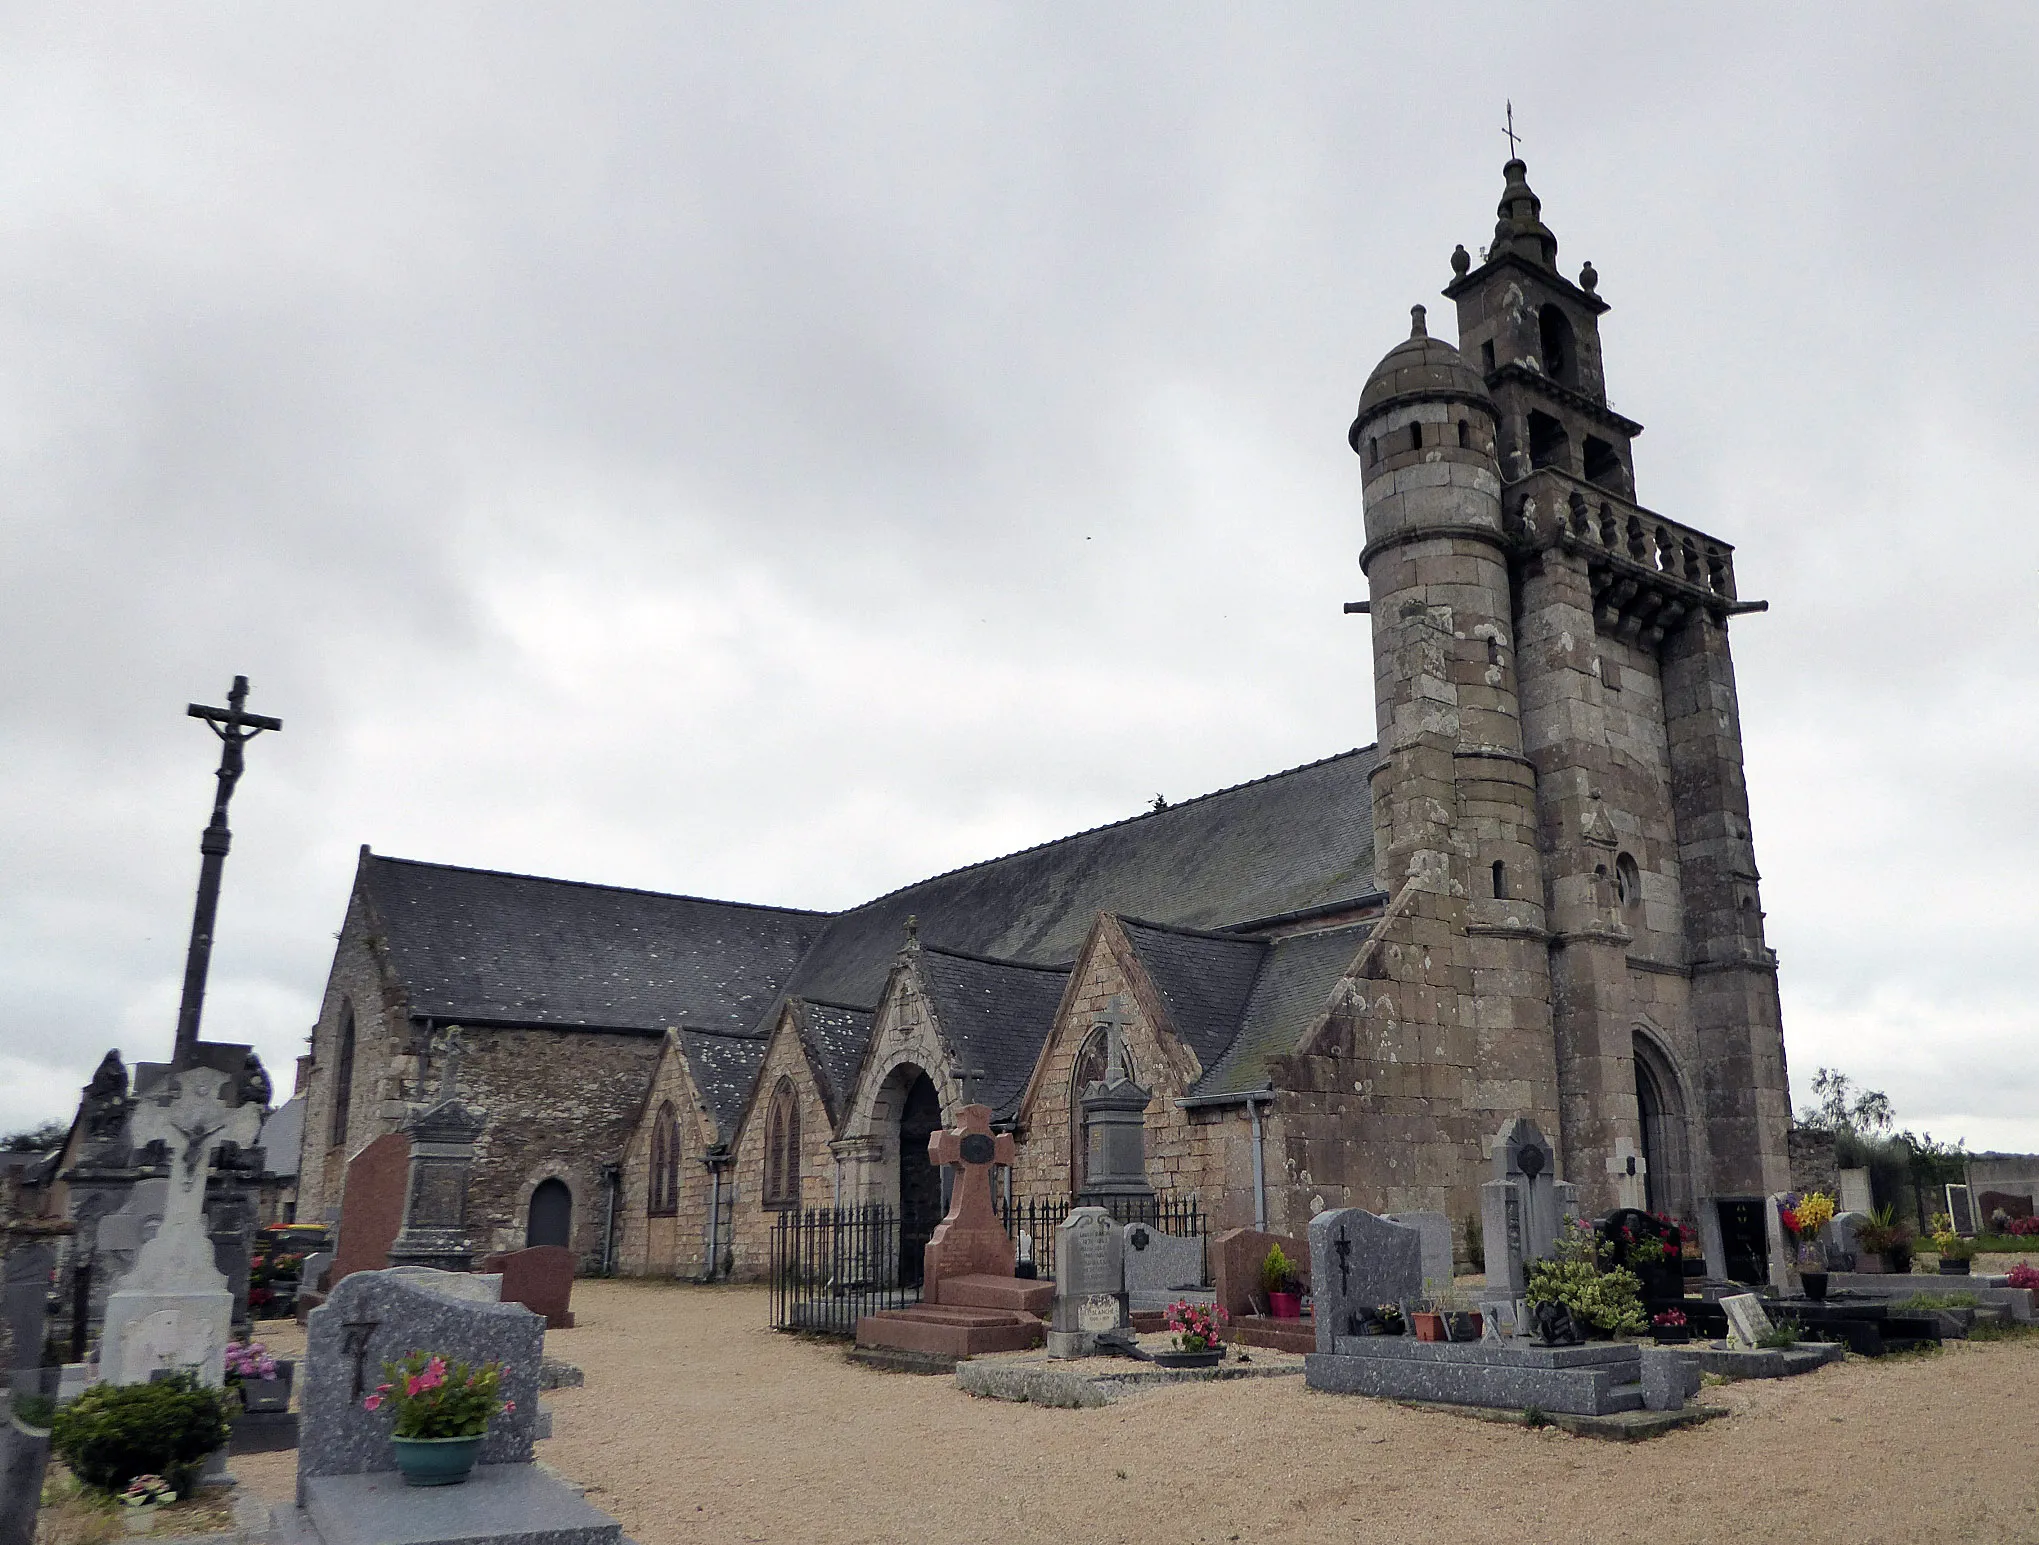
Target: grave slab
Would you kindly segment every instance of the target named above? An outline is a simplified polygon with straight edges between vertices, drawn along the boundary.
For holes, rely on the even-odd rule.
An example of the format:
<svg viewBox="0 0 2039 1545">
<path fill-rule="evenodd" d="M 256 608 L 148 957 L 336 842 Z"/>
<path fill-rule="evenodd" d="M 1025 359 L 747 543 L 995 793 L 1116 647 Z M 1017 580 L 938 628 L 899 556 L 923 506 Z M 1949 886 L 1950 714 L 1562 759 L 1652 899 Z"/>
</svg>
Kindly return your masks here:
<svg viewBox="0 0 2039 1545">
<path fill-rule="evenodd" d="M 1633 1344 L 1611 1343 L 1572 1348 L 1527 1348 L 1495 1342 L 1425 1343 L 1410 1337 L 1339 1337 L 1335 1353 L 1313 1353 L 1305 1360 L 1308 1386 L 1325 1391 L 1461 1405 L 1521 1408 L 1594 1416 L 1643 1408 L 1640 1349 Z"/>
<path fill-rule="evenodd" d="M 467 1482 L 456 1486 L 411 1489 L 396 1472 L 314 1478 L 306 1488 L 305 1515 L 325 1545 L 621 1545 L 621 1525 L 585 1502 L 577 1491 L 535 1464 L 479 1465 Z"/>
</svg>

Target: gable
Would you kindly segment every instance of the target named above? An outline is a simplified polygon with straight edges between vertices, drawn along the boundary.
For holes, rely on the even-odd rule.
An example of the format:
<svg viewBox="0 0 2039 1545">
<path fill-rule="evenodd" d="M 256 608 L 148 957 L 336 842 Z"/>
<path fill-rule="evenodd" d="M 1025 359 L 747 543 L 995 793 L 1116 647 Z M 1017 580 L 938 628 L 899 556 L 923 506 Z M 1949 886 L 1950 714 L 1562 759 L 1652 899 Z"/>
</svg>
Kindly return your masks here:
<svg viewBox="0 0 2039 1545">
<path fill-rule="evenodd" d="M 957 1073 L 973 1072 L 982 1074 L 973 1091 L 976 1101 L 991 1107 L 996 1120 L 1011 1115 L 1053 1026 L 1071 973 L 1065 968 L 1031 966 L 924 947 L 910 953 L 943 1039 L 954 1056 Z"/>
<path fill-rule="evenodd" d="M 1199 1096 L 1245 1093 L 1268 1086 L 1270 1060 L 1293 1053 L 1304 1035 L 1325 1016 L 1334 990 L 1378 923 L 1376 918 L 1349 926 L 1287 937 L 1272 943 L 1242 1013 L 1239 1032 L 1223 1057 L 1200 1079 L 1193 1093 Z"/>
<path fill-rule="evenodd" d="M 1223 1056 L 1238 1036 L 1250 997 L 1270 948 L 1264 940 L 1171 929 L 1129 918 L 1119 918 L 1118 925 L 1160 1000 L 1176 1033 L 1195 1054 L 1201 1067 L 1209 1069 Z"/>
</svg>

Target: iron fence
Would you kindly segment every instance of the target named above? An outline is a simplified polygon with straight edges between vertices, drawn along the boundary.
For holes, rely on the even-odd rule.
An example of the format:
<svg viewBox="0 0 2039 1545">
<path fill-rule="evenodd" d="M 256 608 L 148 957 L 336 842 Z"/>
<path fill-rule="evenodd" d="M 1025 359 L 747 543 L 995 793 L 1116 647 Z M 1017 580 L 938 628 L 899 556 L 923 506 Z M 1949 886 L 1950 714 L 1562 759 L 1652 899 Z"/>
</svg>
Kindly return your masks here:
<svg viewBox="0 0 2039 1545">
<path fill-rule="evenodd" d="M 918 1272 L 903 1272 L 900 1222 L 897 1209 L 881 1204 L 860 1205 L 779 1213 L 772 1233 L 769 1272 L 773 1328 L 851 1337 L 860 1316 L 921 1301 Z"/>
<path fill-rule="evenodd" d="M 1019 1250 L 1022 1263 L 1031 1255 L 1037 1277 L 1047 1279 L 1054 1277 L 1057 1231 L 1076 1202 L 1068 1197 L 1015 1199 L 1007 1196 L 1001 1206 L 1001 1219 Z M 1205 1240 L 1208 1220 L 1195 1193 L 1185 1197 L 1158 1194 L 1152 1197 L 1112 1198 L 1099 1201 L 1122 1223 L 1144 1222 L 1162 1233 Z"/>
</svg>

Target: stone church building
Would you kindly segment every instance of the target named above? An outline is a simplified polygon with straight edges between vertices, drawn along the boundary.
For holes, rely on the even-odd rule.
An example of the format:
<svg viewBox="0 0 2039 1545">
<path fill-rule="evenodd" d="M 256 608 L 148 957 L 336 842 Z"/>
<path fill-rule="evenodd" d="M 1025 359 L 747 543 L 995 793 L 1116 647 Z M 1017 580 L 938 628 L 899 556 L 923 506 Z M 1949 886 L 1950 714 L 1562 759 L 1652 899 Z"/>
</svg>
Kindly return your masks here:
<svg viewBox="0 0 2039 1545">
<path fill-rule="evenodd" d="M 1296 1233 L 1323 1206 L 1475 1215 L 1492 1137 L 1519 1114 L 1556 1137 L 1562 1171 L 1594 1210 L 1630 1199 L 1689 1216 L 1703 1195 L 1761 1195 L 1786 1186 L 1789 1117 L 1774 956 L 1764 942 L 1727 621 L 1739 611 L 1731 546 L 1637 503 L 1630 446 L 1642 427 L 1607 404 L 1595 270 L 1565 277 L 1522 161 L 1512 161 L 1487 249 L 1451 257 L 1459 347 L 1428 336 L 1424 312 L 1366 380 L 1349 439 L 1360 464 L 1378 744 L 920 882 L 839 914 L 756 906 L 362 855 L 307 1068 L 299 1217 L 337 1207 L 347 1155 L 402 1122 L 440 1079 L 435 1033 L 462 1027 L 461 1097 L 487 1114 L 468 1205 L 477 1250 L 559 1241 L 622 1272 L 693 1276 L 762 1271 L 773 1221 L 785 1209 L 877 1202 L 898 1208 L 909 1241 L 932 1229 L 940 1197 L 925 1138 L 974 1100 L 1017 1138 L 1016 1195 L 1059 1199 L 1083 1182 L 1077 1094 L 1100 1070 L 1106 1017 L 1122 1023 L 1134 1074 L 1155 1093 L 1146 1116 L 1150 1178 L 1160 1191 L 1197 1195 L 1216 1228 L 1248 1223 Z"/>
</svg>

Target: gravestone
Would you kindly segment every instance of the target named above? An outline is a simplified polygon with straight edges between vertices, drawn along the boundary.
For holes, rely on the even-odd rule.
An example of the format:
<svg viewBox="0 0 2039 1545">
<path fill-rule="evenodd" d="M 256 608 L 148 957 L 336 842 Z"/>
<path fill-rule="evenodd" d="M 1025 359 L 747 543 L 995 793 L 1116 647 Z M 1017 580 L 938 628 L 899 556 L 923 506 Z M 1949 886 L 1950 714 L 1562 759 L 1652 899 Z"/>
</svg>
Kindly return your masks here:
<svg viewBox="0 0 2039 1545">
<path fill-rule="evenodd" d="M 54 1360 L 45 1357 L 49 1295 L 57 1260 L 57 1241 L 73 1231 L 68 1222 L 23 1219 L 7 1226 L 0 1236 L 6 1255 L 0 1266 L 5 1288 L 0 1288 L 0 1320 L 11 1348 L 11 1355 L 0 1359 L 0 1371 L 8 1375 L 0 1384 L 0 1397 L 8 1390 L 56 1395 Z"/>
<path fill-rule="evenodd" d="M 1012 1279 L 1015 1256 L 1011 1239 L 997 1217 L 991 1194 L 991 1170 L 997 1166 L 1012 1166 L 1014 1155 L 1014 1137 L 990 1132 L 991 1108 L 977 1103 L 960 1109 L 957 1128 L 935 1132 L 929 1139 L 930 1162 L 956 1170 L 949 1209 L 924 1249 L 923 1302 L 940 1304 L 943 1278 L 980 1275 Z"/>
<path fill-rule="evenodd" d="M 386 1133 L 365 1144 L 347 1163 L 329 1292 L 354 1271 L 378 1271 L 389 1265 L 389 1251 L 402 1227 L 410 1168 L 410 1139 L 405 1133 Z"/>
<path fill-rule="evenodd" d="M 1978 1231 L 1977 1218 L 1971 1189 L 1967 1184 L 1950 1184 L 1944 1187 L 1946 1199 L 1946 1211 L 1952 1221 L 1956 1234 L 1964 1238 L 1974 1237 Z"/>
<path fill-rule="evenodd" d="M 1495 1178 L 1481 1185 L 1483 1239 L 1486 1253 L 1486 1290 L 1492 1296 L 1511 1299 L 1523 1296 L 1528 1264 L 1550 1256 L 1568 1217 L 1576 1213 L 1576 1186 L 1555 1180 L 1555 1150 L 1532 1121 L 1519 1116 L 1504 1125 L 1491 1147 Z"/>
<path fill-rule="evenodd" d="M 1146 1173 L 1145 1112 L 1152 1100 L 1152 1092 L 1131 1079 L 1121 1033 L 1130 1020 L 1120 996 L 1113 997 L 1097 1023 L 1108 1031 L 1104 1077 L 1086 1086 L 1079 1097 L 1085 1141 L 1084 1185 L 1076 1200 L 1083 1205 L 1116 1204 L 1122 1212 L 1155 1196 Z"/>
<path fill-rule="evenodd" d="M 1116 1334 L 1126 1323 L 1124 1231 L 1107 1209 L 1091 1205 L 1072 1208 L 1058 1228 L 1054 1298 L 1048 1336 L 1048 1350 L 1057 1357 L 1088 1356 L 1096 1352 L 1098 1336 Z"/>
<path fill-rule="evenodd" d="M 1703 1199 L 1699 1208 L 1701 1240 L 1709 1277 L 1717 1281 L 1733 1281 L 1754 1284 L 1768 1280 L 1768 1243 L 1764 1219 L 1765 1199 L 1755 1196 L 1725 1196 Z"/>
<path fill-rule="evenodd" d="M 0 1403 L 0 1545 L 36 1545 L 37 1519 L 43 1490 L 51 1436 L 46 1429 L 31 1429 L 13 1414 L 11 1402 Z"/>
<path fill-rule="evenodd" d="M 1204 1240 L 1199 1236 L 1185 1237 L 1168 1234 L 1149 1224 L 1135 1222 L 1124 1226 L 1125 1291 L 1132 1297 L 1178 1294 L 1185 1290 L 1200 1291 L 1204 1286 Z"/>
<path fill-rule="evenodd" d="M 1838 1213 L 1822 1231 L 1830 1270 L 1843 1272 L 1854 1270 L 1860 1251 L 1857 1235 L 1861 1226 L 1870 1220 L 1864 1212 L 1846 1211 Z"/>
<path fill-rule="evenodd" d="M 436 1289 L 451 1286 L 435 1274 L 380 1272 L 353 1272 L 310 1317 L 300 1400 L 299 1501 L 304 1504 L 310 1478 L 395 1470 L 391 1412 L 363 1410 L 362 1402 L 383 1380 L 382 1366 L 420 1350 L 471 1363 L 499 1362 L 505 1366 L 500 1393 L 515 1408 L 493 1416 L 480 1456 L 482 1465 L 529 1463 L 538 1415 L 537 1396 L 544 1330 L 542 1320 L 520 1305 L 454 1298 Z"/>
<path fill-rule="evenodd" d="M 1795 1243 L 1785 1231 L 1782 1220 L 1782 1213 L 1788 1193 L 1776 1193 L 1768 1197 L 1764 1210 L 1767 1267 L 1766 1278 L 1770 1286 L 1783 1296 L 1791 1296 L 1797 1288 L 1797 1264 Z"/>
<path fill-rule="evenodd" d="M 1837 1205 L 1841 1211 L 1867 1214 L 1874 1210 L 1874 1205 L 1869 1170 L 1865 1168 L 1842 1168 L 1837 1170 Z"/>
<path fill-rule="evenodd" d="M 1418 1232 L 1355 1207 L 1320 1212 L 1308 1225 L 1317 1348 L 1320 1353 L 1331 1353 L 1334 1337 L 1359 1335 L 1358 1314 L 1390 1302 L 1405 1308 L 1424 1293 L 1422 1239 Z"/>
<path fill-rule="evenodd" d="M 1980 1217 L 1991 1220 L 1997 1212 L 2002 1211 L 2008 1219 L 2015 1221 L 2032 1217 L 2034 1212 L 2033 1197 L 2027 1194 L 1992 1190 L 1985 1190 L 1977 1196 L 1977 1207 Z"/>
<path fill-rule="evenodd" d="M 1272 1248 L 1278 1244 L 1299 1273 L 1307 1276 L 1310 1270 L 1307 1241 L 1254 1229 L 1239 1228 L 1222 1232 L 1211 1240 L 1210 1251 L 1216 1302 L 1234 1320 L 1243 1315 L 1265 1315 L 1270 1311 L 1260 1287 L 1261 1269 Z"/>
<path fill-rule="evenodd" d="M 409 1167 L 401 1229 L 388 1248 L 388 1264 L 421 1266 L 456 1272 L 471 1270 L 474 1254 L 467 1227 L 468 1185 L 478 1140 L 486 1124 L 485 1117 L 452 1096 L 408 1120 L 405 1130 L 409 1138 Z"/>
<path fill-rule="evenodd" d="M 577 1258 L 572 1250 L 558 1246 L 537 1246 L 514 1251 L 489 1254 L 480 1262 L 483 1273 L 501 1273 L 501 1301 L 519 1303 L 544 1317 L 549 1329 L 571 1328 L 574 1324 L 570 1303 Z"/>
<path fill-rule="evenodd" d="M 233 1077 L 197 1066 L 174 1073 L 157 1093 L 136 1103 L 130 1131 L 137 1146 L 163 1140 L 170 1157 L 164 1215 L 158 1229 L 139 1250 L 134 1266 L 107 1300 L 100 1355 L 101 1376 L 115 1384 L 145 1383 L 159 1369 L 195 1368 L 202 1382 L 217 1387 L 224 1381 L 224 1349 L 230 1333 L 235 1298 L 218 1266 L 203 1214 L 206 1186 L 214 1152 L 222 1143 L 251 1144 L 259 1131 L 262 1110 L 256 1105 L 227 1103 L 235 1092 Z"/>
<path fill-rule="evenodd" d="M 1720 1307 L 1728 1318 L 1730 1344 L 1746 1350 L 1757 1349 L 1762 1338 L 1774 1329 L 1758 1294 L 1748 1293 L 1726 1297 L 1720 1300 Z"/>
<path fill-rule="evenodd" d="M 1426 1283 L 1436 1283 L 1435 1294 L 1449 1291 L 1455 1279 L 1451 1220 L 1443 1213 L 1435 1211 L 1416 1211 L 1383 1215 L 1390 1221 L 1416 1230 L 1422 1241 L 1423 1275 Z"/>
<path fill-rule="evenodd" d="M 1647 1211 L 1647 1161 L 1625 1136 L 1618 1140 L 1606 1163 L 1607 1170 L 1614 1181 L 1618 1207 L 1630 1210 Z"/>
<path fill-rule="evenodd" d="M 1683 1409 L 1688 1394 L 1697 1392 L 1696 1381 L 1700 1371 L 1697 1362 L 1667 1348 L 1642 1348 L 1640 1355 L 1640 1382 L 1644 1408 L 1653 1411 L 1677 1411 Z"/>
</svg>

